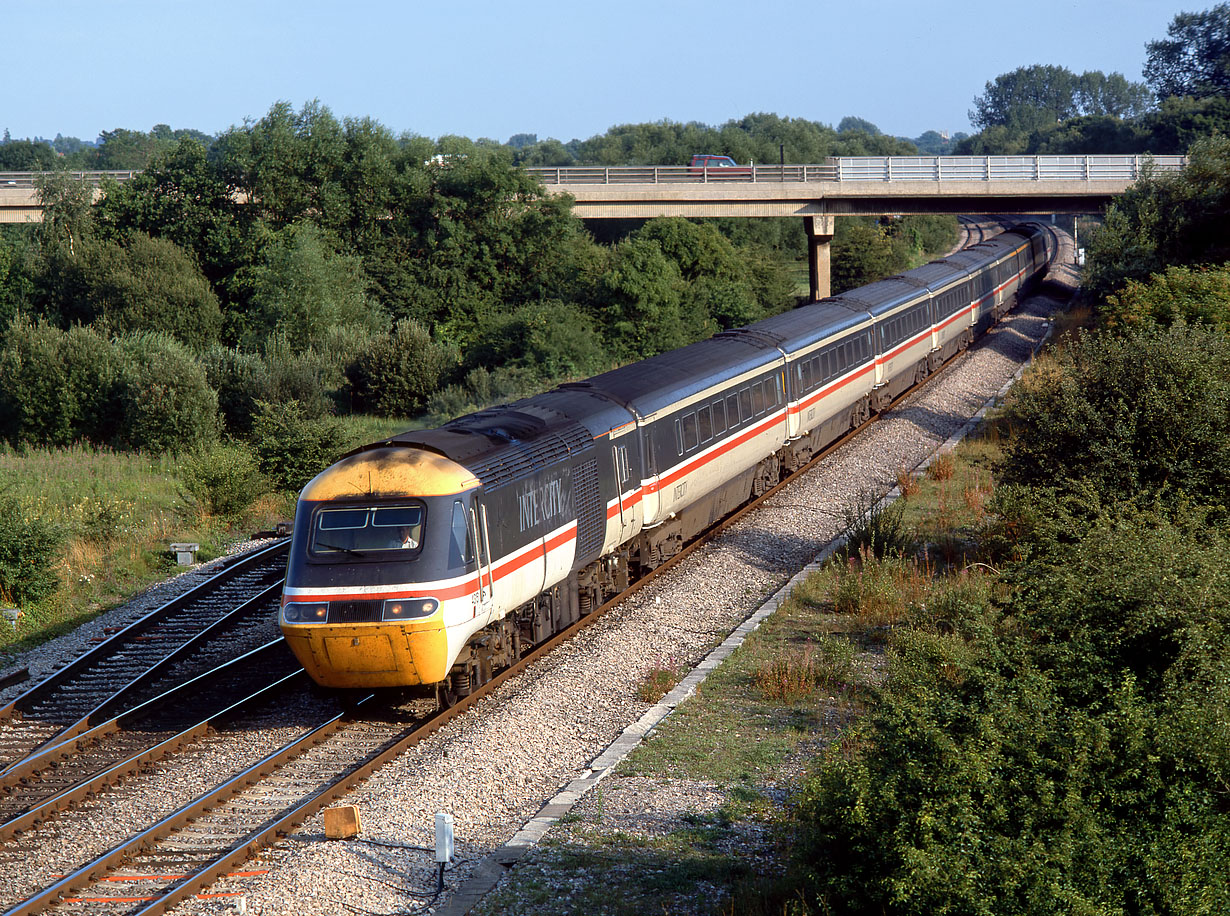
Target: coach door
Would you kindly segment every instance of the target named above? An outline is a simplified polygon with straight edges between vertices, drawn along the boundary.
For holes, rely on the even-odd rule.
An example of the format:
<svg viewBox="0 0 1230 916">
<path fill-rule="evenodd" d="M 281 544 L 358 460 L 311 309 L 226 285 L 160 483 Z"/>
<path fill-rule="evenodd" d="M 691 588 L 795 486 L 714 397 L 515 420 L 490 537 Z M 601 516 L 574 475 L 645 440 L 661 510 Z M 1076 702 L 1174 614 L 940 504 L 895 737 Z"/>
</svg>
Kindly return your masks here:
<svg viewBox="0 0 1230 916">
<path fill-rule="evenodd" d="M 493 591 L 493 574 L 490 542 L 486 507 L 476 495 L 471 502 L 470 514 L 471 528 L 474 534 L 479 579 L 477 596 L 474 606 L 474 617 L 488 618 L 491 612 Z"/>
<path fill-rule="evenodd" d="M 640 530 L 641 492 L 640 457 L 637 453 L 638 439 L 635 435 L 624 435 L 612 444 L 612 457 L 613 475 L 615 480 L 617 508 L 621 534 L 619 540 L 623 542 L 635 535 Z"/>
<path fill-rule="evenodd" d="M 640 483 L 641 501 L 641 526 L 653 525 L 659 520 L 660 504 L 660 497 L 658 489 L 660 457 L 657 453 L 652 437 L 651 426 L 638 423 L 641 449 L 641 479 Z"/>
</svg>

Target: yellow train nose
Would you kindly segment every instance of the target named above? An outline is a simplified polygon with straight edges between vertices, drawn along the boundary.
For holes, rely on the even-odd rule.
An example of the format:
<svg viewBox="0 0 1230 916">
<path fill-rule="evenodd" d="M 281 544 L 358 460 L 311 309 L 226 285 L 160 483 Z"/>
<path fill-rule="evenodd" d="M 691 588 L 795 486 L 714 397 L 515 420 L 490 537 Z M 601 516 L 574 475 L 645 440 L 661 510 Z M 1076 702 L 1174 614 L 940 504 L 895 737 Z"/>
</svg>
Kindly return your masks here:
<svg viewBox="0 0 1230 916">
<path fill-rule="evenodd" d="M 442 621 L 414 625 L 379 624 L 346 626 L 287 626 L 282 629 L 290 648 L 311 677 L 323 686 L 341 688 L 366 687 L 388 687 L 437 683 L 447 675 L 447 638 Z"/>
</svg>

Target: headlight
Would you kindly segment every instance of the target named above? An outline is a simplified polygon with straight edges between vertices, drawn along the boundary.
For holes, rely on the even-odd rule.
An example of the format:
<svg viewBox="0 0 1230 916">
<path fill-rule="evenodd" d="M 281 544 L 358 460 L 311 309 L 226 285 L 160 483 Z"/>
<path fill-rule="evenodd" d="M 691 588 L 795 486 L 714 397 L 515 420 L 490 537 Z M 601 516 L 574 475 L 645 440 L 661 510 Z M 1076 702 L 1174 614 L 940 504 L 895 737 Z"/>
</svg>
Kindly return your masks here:
<svg viewBox="0 0 1230 916">
<path fill-rule="evenodd" d="M 439 607 L 439 602 L 433 598 L 414 598 L 385 600 L 383 607 L 383 620 L 404 620 L 430 616 Z"/>
<path fill-rule="evenodd" d="M 326 621 L 328 614 L 328 602 L 320 602 L 306 603 L 302 602 L 291 602 L 284 605 L 282 611 L 283 621 L 290 624 L 305 623 L 321 623 Z"/>
</svg>

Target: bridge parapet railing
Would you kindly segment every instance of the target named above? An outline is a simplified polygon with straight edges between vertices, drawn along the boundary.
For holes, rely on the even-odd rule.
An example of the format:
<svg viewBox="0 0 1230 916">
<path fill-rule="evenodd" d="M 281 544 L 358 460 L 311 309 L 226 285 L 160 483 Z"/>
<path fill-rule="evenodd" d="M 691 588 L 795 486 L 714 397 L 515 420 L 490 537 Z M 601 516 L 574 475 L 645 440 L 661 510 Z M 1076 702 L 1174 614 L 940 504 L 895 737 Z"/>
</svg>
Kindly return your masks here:
<svg viewBox="0 0 1230 916">
<path fill-rule="evenodd" d="M 96 170 L 94 171 L 42 172 L 14 171 L 0 171 L 0 187 L 34 187 L 40 178 L 61 174 L 69 178 L 96 185 L 107 179 L 118 181 L 130 180 L 141 172 L 137 170 Z"/>
<path fill-rule="evenodd" d="M 1155 172 L 1180 170 L 1186 166 L 1186 156 L 1101 155 L 1095 156 L 941 156 L 847 157 L 830 159 L 820 164 L 758 165 L 718 168 L 681 166 L 528 168 L 544 185 L 594 185 L 745 182 L 762 183 L 841 181 L 1078 181 L 1136 181 L 1150 168 Z M 97 185 L 105 179 L 127 181 L 141 173 L 136 170 L 63 172 L 70 177 Z M 55 172 L 0 172 L 0 188 L 34 187 L 40 178 Z"/>
<path fill-rule="evenodd" d="M 1136 181 L 1151 167 L 1156 172 L 1179 170 L 1187 164 L 1184 156 L 1105 155 L 1101 156 L 951 156 L 841 157 L 817 165 L 756 165 L 733 168 L 694 168 L 686 166 L 628 167 L 572 167 L 527 169 L 547 185 L 748 182 L 883 181 L 927 180 L 932 181 Z"/>
</svg>

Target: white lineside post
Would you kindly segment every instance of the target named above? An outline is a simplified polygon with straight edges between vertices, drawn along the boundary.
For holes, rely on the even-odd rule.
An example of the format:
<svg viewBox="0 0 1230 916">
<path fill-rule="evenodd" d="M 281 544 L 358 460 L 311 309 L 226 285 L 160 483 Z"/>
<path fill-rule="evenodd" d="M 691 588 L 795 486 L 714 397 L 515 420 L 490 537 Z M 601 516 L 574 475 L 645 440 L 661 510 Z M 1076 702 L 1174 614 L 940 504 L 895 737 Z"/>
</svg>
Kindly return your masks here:
<svg viewBox="0 0 1230 916">
<path fill-rule="evenodd" d="M 443 878 L 446 865 L 454 859 L 454 844 L 453 821 L 452 815 L 444 812 L 437 812 L 435 816 L 435 853 L 438 869 L 437 894 L 443 890 Z"/>
</svg>

